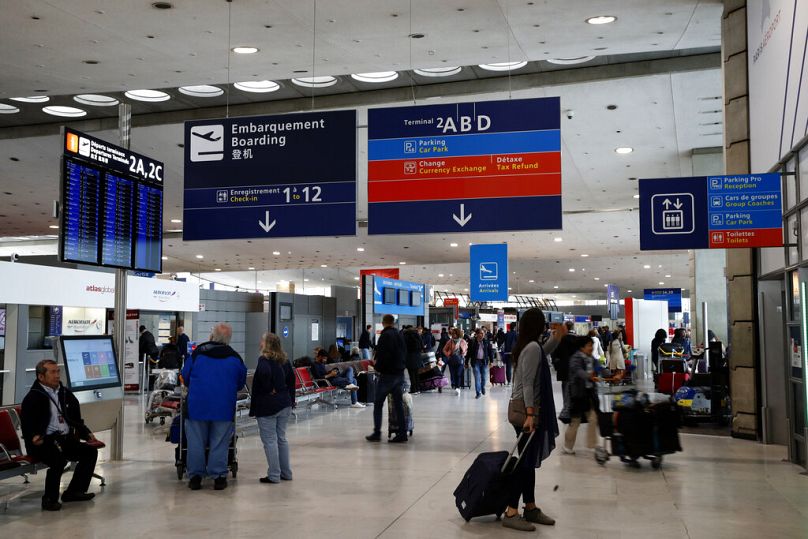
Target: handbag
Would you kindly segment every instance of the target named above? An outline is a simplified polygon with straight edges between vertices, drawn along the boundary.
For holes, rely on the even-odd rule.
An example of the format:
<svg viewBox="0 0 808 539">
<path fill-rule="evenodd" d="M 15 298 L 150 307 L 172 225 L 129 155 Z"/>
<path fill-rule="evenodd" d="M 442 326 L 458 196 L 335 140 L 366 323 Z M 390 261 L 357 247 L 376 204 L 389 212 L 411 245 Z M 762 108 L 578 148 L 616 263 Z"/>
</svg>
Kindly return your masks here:
<svg viewBox="0 0 808 539">
<path fill-rule="evenodd" d="M 527 418 L 526 406 L 523 399 L 510 399 L 508 406 L 508 420 L 516 429 L 522 429 Z"/>
</svg>

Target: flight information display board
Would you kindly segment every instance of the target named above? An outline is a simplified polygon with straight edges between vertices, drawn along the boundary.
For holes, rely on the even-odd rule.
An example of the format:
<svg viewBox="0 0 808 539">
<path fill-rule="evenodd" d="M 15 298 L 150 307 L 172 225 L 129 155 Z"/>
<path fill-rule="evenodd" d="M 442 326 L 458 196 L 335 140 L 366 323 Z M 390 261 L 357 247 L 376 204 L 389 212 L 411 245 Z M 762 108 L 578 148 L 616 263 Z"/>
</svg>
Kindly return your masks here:
<svg viewBox="0 0 808 539">
<path fill-rule="evenodd" d="M 71 129 L 65 129 L 62 175 L 62 201 L 60 247 L 60 257 L 63 261 L 154 272 L 162 272 L 163 164 L 157 161 Z"/>
</svg>

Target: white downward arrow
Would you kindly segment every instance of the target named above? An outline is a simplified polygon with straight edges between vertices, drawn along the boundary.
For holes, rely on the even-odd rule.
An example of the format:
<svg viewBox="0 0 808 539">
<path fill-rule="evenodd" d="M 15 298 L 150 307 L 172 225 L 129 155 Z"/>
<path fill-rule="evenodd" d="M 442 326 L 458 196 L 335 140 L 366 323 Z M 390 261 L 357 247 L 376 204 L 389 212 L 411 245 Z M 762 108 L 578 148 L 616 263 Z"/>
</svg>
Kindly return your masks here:
<svg viewBox="0 0 808 539">
<path fill-rule="evenodd" d="M 677 198 L 675 204 L 674 202 L 674 207 L 677 209 L 681 208 L 683 204 L 680 202 L 679 198 Z"/>
<path fill-rule="evenodd" d="M 473 214 L 469 213 L 468 215 L 465 215 L 465 208 L 464 204 L 460 204 L 460 216 L 453 213 L 453 219 L 463 228 L 471 219 Z"/>
<path fill-rule="evenodd" d="M 269 232 L 276 224 L 276 220 L 270 221 L 269 209 L 265 213 L 265 221 L 261 221 L 259 218 L 258 224 L 265 232 Z"/>
</svg>

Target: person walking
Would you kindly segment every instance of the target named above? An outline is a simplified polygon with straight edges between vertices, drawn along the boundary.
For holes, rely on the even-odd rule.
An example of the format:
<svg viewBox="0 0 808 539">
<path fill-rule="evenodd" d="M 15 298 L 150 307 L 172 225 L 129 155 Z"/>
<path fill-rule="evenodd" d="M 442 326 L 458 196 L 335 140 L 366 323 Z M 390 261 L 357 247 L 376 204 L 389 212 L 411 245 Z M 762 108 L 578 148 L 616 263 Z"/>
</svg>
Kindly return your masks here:
<svg viewBox="0 0 808 539">
<path fill-rule="evenodd" d="M 450 378 L 452 387 L 456 392 L 460 396 L 460 388 L 463 387 L 464 371 L 464 363 L 468 348 L 468 345 L 459 328 L 451 328 L 451 337 L 444 346 L 443 353 L 447 360 L 450 372 Z"/>
<path fill-rule="evenodd" d="M 180 368 L 189 355 L 188 349 L 190 341 L 188 336 L 184 330 L 184 326 L 178 326 L 176 333 L 177 333 L 176 342 L 180 358 Z"/>
<path fill-rule="evenodd" d="M 390 314 L 385 314 L 382 319 L 383 330 L 376 345 L 374 360 L 374 368 L 379 374 L 377 383 L 373 414 L 374 428 L 373 433 L 365 438 L 370 442 L 381 442 L 381 429 L 383 408 L 387 395 L 392 395 L 393 405 L 398 422 L 399 431 L 388 443 L 400 443 L 407 442 L 407 427 L 404 417 L 403 392 L 406 348 L 403 338 L 394 326 L 395 318 Z"/>
<path fill-rule="evenodd" d="M 372 327 L 371 325 L 367 325 L 361 334 L 358 342 L 358 346 L 361 354 L 361 358 L 365 360 L 370 359 L 371 355 L 371 346 L 372 348 L 371 334 L 370 334 Z"/>
<path fill-rule="evenodd" d="M 406 357 L 405 362 L 409 380 L 409 394 L 419 394 L 419 379 L 418 374 L 422 363 L 421 358 L 423 343 L 421 336 L 415 328 L 411 326 L 407 326 L 402 333 L 406 348 Z"/>
<path fill-rule="evenodd" d="M 512 395 L 509 405 L 509 421 L 511 417 L 511 410 L 524 409 L 524 420 L 519 424 L 512 424 L 520 441 L 520 452 L 522 460 L 509 478 L 507 507 L 502 522 L 503 527 L 524 531 L 535 531 L 534 523 L 545 525 L 555 525 L 555 520 L 548 516 L 537 506 L 535 498 L 535 471 L 555 448 L 555 440 L 559 433 L 553 396 L 552 377 L 546 353 L 556 347 L 563 331 L 549 340 L 543 347 L 538 342 L 545 329 L 545 317 L 540 309 L 532 308 L 525 311 L 519 322 L 518 340 L 513 349 L 514 370 Z M 523 517 L 519 513 L 519 498 L 524 502 Z M 523 433 L 533 433 L 532 437 L 519 437 Z"/>
<path fill-rule="evenodd" d="M 592 339 L 593 343 L 593 350 L 592 354 L 595 359 L 600 363 L 602 357 L 605 361 L 605 353 L 600 339 L 598 334 L 598 330 L 592 328 L 588 335 Z"/>
<path fill-rule="evenodd" d="M 598 380 L 595 373 L 594 360 L 592 356 L 593 344 L 589 337 L 581 337 L 575 340 L 578 348 L 570 359 L 568 383 L 570 398 L 570 422 L 565 433 L 565 442 L 562 450 L 564 454 L 575 455 L 574 448 L 578 429 L 584 417 L 588 420 L 586 446 L 593 450 L 596 446 L 598 433 L 597 400 L 597 390 L 594 383 Z"/>
<path fill-rule="evenodd" d="M 208 341 L 199 345 L 183 367 L 182 378 L 188 390 L 187 401 L 187 417 L 184 423 L 187 440 L 187 464 L 190 490 L 200 490 L 204 475 L 214 478 L 214 488 L 221 491 L 227 487 L 228 458 L 229 446 L 233 435 L 237 393 L 245 386 L 247 369 L 240 355 L 229 346 L 232 335 L 232 326 L 220 322 L 213 328 Z"/>
<path fill-rule="evenodd" d="M 292 473 L 288 442 L 286 436 L 287 425 L 295 403 L 295 375 L 285 353 L 282 349 L 280 338 L 275 334 L 267 332 L 263 334 L 260 344 L 261 356 L 259 357 L 253 380 L 249 415 L 256 418 L 268 466 L 267 475 L 258 479 L 262 483 L 278 483 L 282 480 L 292 481 Z"/>
<path fill-rule="evenodd" d="M 569 421 L 569 406 L 568 383 L 569 361 L 576 350 L 575 340 L 576 336 L 572 331 L 574 324 L 571 322 L 566 322 L 562 325 L 566 328 L 566 334 L 562 338 L 556 349 L 552 354 L 553 365 L 556 371 L 557 380 L 561 382 L 562 386 L 562 392 L 563 406 L 558 419 L 567 424 Z"/>
<path fill-rule="evenodd" d="M 481 395 L 485 395 L 485 386 L 488 375 L 488 366 L 492 360 L 492 353 L 491 346 L 482 329 L 477 329 L 468 349 L 467 360 L 472 368 L 475 382 L 476 398 L 479 399 Z"/>
<path fill-rule="evenodd" d="M 612 339 L 609 346 L 608 352 L 608 359 L 607 368 L 613 372 L 622 371 L 626 369 L 625 362 L 626 357 L 620 330 L 615 330 L 612 335 Z"/>
</svg>

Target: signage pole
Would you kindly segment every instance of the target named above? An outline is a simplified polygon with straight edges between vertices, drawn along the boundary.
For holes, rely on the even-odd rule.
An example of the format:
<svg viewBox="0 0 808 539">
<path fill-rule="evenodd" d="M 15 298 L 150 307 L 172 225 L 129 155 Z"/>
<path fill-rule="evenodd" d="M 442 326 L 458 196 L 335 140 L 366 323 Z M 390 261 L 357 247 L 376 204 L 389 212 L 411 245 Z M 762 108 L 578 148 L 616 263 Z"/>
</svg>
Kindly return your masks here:
<svg viewBox="0 0 808 539">
<path fill-rule="evenodd" d="M 710 372 L 709 342 L 708 333 L 708 306 L 707 302 L 702 302 L 702 316 L 703 330 L 702 337 L 705 344 L 704 350 L 704 354 L 707 372 Z"/>
<path fill-rule="evenodd" d="M 123 376 L 125 360 L 125 350 L 127 279 L 127 269 L 115 269 L 114 326 L 114 342 L 116 349 L 119 375 Z M 124 408 L 121 404 L 116 421 L 111 433 L 110 460 L 123 460 Z M 119 135 L 121 147 L 130 149 L 131 119 L 131 105 L 122 103 L 118 105 L 119 117 Z"/>
</svg>

